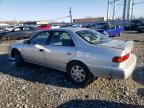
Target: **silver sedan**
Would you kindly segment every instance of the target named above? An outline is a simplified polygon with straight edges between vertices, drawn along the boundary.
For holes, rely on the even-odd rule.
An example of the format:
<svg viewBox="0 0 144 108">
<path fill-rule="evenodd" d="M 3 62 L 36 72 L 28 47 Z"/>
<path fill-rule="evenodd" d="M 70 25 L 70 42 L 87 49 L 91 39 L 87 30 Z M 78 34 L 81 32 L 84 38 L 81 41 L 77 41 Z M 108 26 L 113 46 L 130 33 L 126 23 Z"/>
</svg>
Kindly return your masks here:
<svg viewBox="0 0 144 108">
<path fill-rule="evenodd" d="M 16 43 L 13 43 L 9 48 L 9 53 L 10 57 L 15 59 L 15 63 L 17 67 L 19 67 L 23 66 L 25 62 L 27 62 L 53 68 L 58 70 L 63 71 L 68 73 L 69 78 L 77 84 L 83 86 L 89 84 L 94 78 L 101 77 L 108 78 L 125 79 L 131 76 L 132 72 L 133 72 L 136 65 L 136 57 L 133 53 L 132 55 L 133 47 L 133 42 L 131 41 L 127 41 L 113 40 L 109 38 L 104 35 L 97 32 L 93 30 L 87 29 L 78 29 L 67 28 L 63 29 L 54 29 L 46 31 L 42 31 L 38 33 L 29 39 L 28 40 L 20 41 Z"/>
</svg>

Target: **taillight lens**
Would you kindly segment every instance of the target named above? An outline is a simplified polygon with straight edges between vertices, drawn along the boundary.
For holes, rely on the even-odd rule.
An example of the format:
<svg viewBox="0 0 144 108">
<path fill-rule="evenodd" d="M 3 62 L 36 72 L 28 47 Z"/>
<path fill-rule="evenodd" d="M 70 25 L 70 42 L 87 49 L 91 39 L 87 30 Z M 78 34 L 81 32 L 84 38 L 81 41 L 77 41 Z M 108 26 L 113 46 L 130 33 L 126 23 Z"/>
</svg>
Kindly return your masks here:
<svg viewBox="0 0 144 108">
<path fill-rule="evenodd" d="M 112 62 L 120 63 L 128 59 L 130 55 L 129 53 L 121 57 L 114 57 L 112 60 Z"/>
</svg>

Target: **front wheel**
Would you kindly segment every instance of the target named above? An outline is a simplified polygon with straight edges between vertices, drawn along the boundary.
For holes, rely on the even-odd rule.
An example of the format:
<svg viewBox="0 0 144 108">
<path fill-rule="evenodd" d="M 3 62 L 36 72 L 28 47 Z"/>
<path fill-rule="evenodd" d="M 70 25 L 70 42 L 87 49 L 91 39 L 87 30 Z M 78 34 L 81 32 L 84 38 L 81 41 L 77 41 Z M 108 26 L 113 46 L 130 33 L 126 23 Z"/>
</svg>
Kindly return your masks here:
<svg viewBox="0 0 144 108">
<path fill-rule="evenodd" d="M 3 36 L 1 39 L 1 41 L 9 41 L 9 36 Z"/>
<path fill-rule="evenodd" d="M 122 34 L 122 32 L 120 32 L 118 36 L 120 37 Z"/>
<path fill-rule="evenodd" d="M 23 66 L 24 65 L 24 61 L 21 55 L 18 51 L 15 51 L 15 64 L 17 68 L 19 68 Z"/>
<path fill-rule="evenodd" d="M 74 62 L 69 65 L 67 70 L 68 72 L 69 77 L 72 81 L 78 85 L 83 87 L 89 84 L 93 79 L 93 75 L 92 75 L 87 67 L 88 66 L 86 66 L 82 63 L 78 62 Z"/>
</svg>

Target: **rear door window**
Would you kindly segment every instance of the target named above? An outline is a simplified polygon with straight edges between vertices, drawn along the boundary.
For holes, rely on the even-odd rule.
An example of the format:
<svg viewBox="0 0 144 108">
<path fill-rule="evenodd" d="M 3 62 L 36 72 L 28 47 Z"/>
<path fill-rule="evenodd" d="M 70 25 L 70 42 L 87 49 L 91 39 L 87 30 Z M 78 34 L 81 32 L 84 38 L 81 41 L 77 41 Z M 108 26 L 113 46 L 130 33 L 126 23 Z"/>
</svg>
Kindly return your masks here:
<svg viewBox="0 0 144 108">
<path fill-rule="evenodd" d="M 16 31 L 21 31 L 21 28 L 18 27 L 13 30 L 13 31 L 18 32 Z"/>
<path fill-rule="evenodd" d="M 52 36 L 52 38 L 50 44 L 50 45 L 55 46 L 74 46 L 74 44 L 70 36 L 67 32 L 54 32 Z"/>
</svg>

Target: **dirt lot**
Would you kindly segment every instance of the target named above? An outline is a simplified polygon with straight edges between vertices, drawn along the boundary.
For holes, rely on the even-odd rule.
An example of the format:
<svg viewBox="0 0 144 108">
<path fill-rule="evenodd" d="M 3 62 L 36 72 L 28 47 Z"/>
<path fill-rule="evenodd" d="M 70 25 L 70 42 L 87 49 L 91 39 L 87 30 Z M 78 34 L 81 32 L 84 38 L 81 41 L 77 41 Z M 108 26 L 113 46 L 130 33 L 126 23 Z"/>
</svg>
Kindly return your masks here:
<svg viewBox="0 0 144 108">
<path fill-rule="evenodd" d="M 22 68 L 18 69 L 15 67 L 14 62 L 9 60 L 7 54 L 7 47 L 9 46 L 9 42 L 3 43 L 0 44 L 0 107 L 3 108 L 98 108 L 110 108 L 133 107 L 137 107 L 144 108 L 144 34 L 140 34 L 133 32 L 126 32 L 120 37 L 115 39 L 130 40 L 134 40 L 134 52 L 137 56 L 138 60 L 137 62 L 137 66 L 132 77 L 127 80 L 112 80 L 99 78 L 91 84 L 85 88 L 78 88 L 67 79 L 66 74 L 52 69 L 42 67 L 35 65 L 30 64 Z"/>
</svg>

